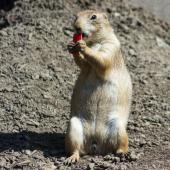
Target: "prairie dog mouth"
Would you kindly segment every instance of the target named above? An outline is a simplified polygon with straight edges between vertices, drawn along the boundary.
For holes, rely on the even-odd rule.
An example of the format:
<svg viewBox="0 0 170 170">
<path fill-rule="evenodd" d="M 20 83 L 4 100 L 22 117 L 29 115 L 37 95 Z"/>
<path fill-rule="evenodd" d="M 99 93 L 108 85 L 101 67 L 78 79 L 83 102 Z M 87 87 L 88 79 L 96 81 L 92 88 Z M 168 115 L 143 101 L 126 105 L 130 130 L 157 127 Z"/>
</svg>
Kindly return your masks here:
<svg viewBox="0 0 170 170">
<path fill-rule="evenodd" d="M 82 35 L 83 38 L 90 38 L 92 35 L 92 33 L 87 33 L 83 32 Z"/>
<path fill-rule="evenodd" d="M 86 37 L 88 38 L 88 34 L 84 33 L 82 33 L 82 36 L 83 38 Z"/>
<path fill-rule="evenodd" d="M 81 29 L 77 29 L 74 31 L 78 34 L 82 34 L 83 39 L 84 38 L 88 38 L 90 35 L 90 33 L 83 32 Z"/>
</svg>

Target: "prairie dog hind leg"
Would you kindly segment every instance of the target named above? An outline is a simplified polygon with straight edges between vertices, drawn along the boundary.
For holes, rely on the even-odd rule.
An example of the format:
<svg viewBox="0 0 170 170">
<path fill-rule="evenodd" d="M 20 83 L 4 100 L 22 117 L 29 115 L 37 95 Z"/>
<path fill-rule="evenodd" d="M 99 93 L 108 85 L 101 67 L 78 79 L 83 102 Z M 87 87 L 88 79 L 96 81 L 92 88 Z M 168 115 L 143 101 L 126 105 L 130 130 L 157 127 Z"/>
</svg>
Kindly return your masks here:
<svg viewBox="0 0 170 170">
<path fill-rule="evenodd" d="M 78 117 L 74 116 L 75 117 L 72 117 L 70 121 L 68 130 L 66 135 L 65 146 L 66 152 L 70 155 L 72 155 L 66 159 L 65 163 L 68 164 L 76 162 L 79 160 L 80 154 L 82 150 L 83 144 L 83 128 L 82 123 L 80 119 Z"/>
</svg>

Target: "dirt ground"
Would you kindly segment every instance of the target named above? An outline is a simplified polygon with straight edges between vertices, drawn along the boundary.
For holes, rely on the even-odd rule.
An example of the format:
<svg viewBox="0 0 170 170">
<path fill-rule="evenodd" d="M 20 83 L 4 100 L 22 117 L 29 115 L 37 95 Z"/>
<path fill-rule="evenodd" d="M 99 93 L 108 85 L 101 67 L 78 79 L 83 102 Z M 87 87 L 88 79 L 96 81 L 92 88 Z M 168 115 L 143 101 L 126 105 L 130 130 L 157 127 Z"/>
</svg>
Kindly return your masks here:
<svg viewBox="0 0 170 170">
<path fill-rule="evenodd" d="M 157 19 L 153 16 L 140 8 L 129 6 L 126 0 L 71 0 L 19 0 L 14 2 L 13 0 L 1 0 L 0 3 L 0 169 L 47 170 L 59 169 L 62 170 L 81 170 L 85 169 L 94 170 L 112 169 L 119 170 L 166 170 L 170 169 L 170 26 L 166 23 Z M 106 12 L 114 29 L 116 34 L 121 42 L 125 61 L 130 71 L 133 83 L 133 99 L 131 112 L 128 125 L 128 130 L 130 141 L 130 150 L 128 154 L 124 156 L 118 157 L 112 154 L 104 156 L 99 155 L 93 156 L 85 156 L 77 163 L 67 167 L 63 163 L 66 157 L 64 150 L 64 138 L 70 111 L 70 100 L 74 83 L 80 70 L 75 64 L 72 57 L 67 51 L 66 47 L 68 42 L 72 39 L 72 27 L 73 15 L 78 11 L 91 8 L 97 8 Z"/>
</svg>

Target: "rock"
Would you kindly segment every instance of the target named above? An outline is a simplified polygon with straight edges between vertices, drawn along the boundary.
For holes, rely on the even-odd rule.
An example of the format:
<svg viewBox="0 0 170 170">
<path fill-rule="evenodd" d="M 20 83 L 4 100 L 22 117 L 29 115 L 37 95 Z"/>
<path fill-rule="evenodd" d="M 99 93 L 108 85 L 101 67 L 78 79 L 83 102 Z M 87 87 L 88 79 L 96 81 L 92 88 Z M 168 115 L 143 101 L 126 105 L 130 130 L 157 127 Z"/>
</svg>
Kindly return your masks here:
<svg viewBox="0 0 170 170">
<path fill-rule="evenodd" d="M 110 155 L 106 155 L 104 158 L 104 160 L 108 161 L 106 160 L 112 160 L 112 157 Z"/>
<path fill-rule="evenodd" d="M 67 159 L 64 157 L 62 157 L 58 159 L 59 162 L 63 162 Z"/>
<path fill-rule="evenodd" d="M 129 49 L 129 54 L 132 56 L 136 56 L 136 52 L 132 49 Z"/>
<path fill-rule="evenodd" d="M 142 147 L 147 143 L 146 140 L 142 139 L 141 139 L 139 143 L 139 146 Z"/>
<path fill-rule="evenodd" d="M 110 167 L 110 164 L 107 162 L 100 162 L 99 165 L 100 168 L 106 169 Z"/>
<path fill-rule="evenodd" d="M 114 157 L 113 160 L 113 162 L 117 163 L 120 162 L 120 158 L 118 157 Z"/>
<path fill-rule="evenodd" d="M 97 161 L 93 158 L 89 158 L 92 160 L 89 160 L 93 163 L 95 163 Z"/>
<path fill-rule="evenodd" d="M 126 170 L 127 168 L 127 166 L 125 165 L 120 165 L 120 170 Z"/>
<path fill-rule="evenodd" d="M 29 150 L 25 150 L 25 154 L 29 155 L 30 156 L 31 155 L 31 151 Z"/>
<path fill-rule="evenodd" d="M 42 170 L 56 170 L 56 167 L 53 162 L 50 162 L 48 163 L 44 165 L 43 164 Z"/>
<path fill-rule="evenodd" d="M 48 71 L 45 71 L 40 73 L 40 77 L 45 81 L 47 80 L 51 80 L 52 78 L 52 77 Z"/>
<path fill-rule="evenodd" d="M 124 24 L 119 24 L 119 26 L 125 34 L 128 34 L 129 32 L 130 31 L 128 26 Z"/>
<path fill-rule="evenodd" d="M 95 165 L 94 163 L 89 163 L 87 169 L 89 170 L 93 170 Z"/>
<path fill-rule="evenodd" d="M 131 161 L 135 161 L 138 160 L 138 156 L 133 150 L 130 155 L 130 159 Z"/>
<path fill-rule="evenodd" d="M 116 12 L 114 14 L 115 17 L 120 17 L 121 16 L 120 13 Z"/>
<path fill-rule="evenodd" d="M 32 39 L 33 34 L 31 32 L 28 36 L 28 40 L 31 41 Z"/>
<path fill-rule="evenodd" d="M 18 48 L 18 52 L 22 52 L 24 50 L 22 49 L 24 48 L 20 47 Z"/>
<path fill-rule="evenodd" d="M 34 80 L 38 80 L 40 76 L 38 76 L 40 75 L 36 73 L 32 75 L 32 79 Z"/>
<path fill-rule="evenodd" d="M 0 34 L 2 36 L 7 36 L 8 35 L 6 31 L 2 31 L 1 29 Z"/>
<path fill-rule="evenodd" d="M 156 36 L 156 40 L 158 47 L 163 48 L 168 48 L 170 46 L 168 44 L 164 42 L 161 38 L 157 37 Z"/>
<path fill-rule="evenodd" d="M 152 141 L 152 145 L 159 146 L 159 142 L 155 141 Z"/>
<path fill-rule="evenodd" d="M 164 119 L 159 115 L 155 115 L 154 118 L 155 121 L 159 123 L 163 123 L 164 121 Z"/>
<path fill-rule="evenodd" d="M 0 158 L 0 167 L 2 168 L 6 166 L 6 159 L 2 158 Z"/>
<path fill-rule="evenodd" d="M 56 67 L 53 69 L 57 72 L 62 72 L 64 70 L 60 67 Z"/>
</svg>

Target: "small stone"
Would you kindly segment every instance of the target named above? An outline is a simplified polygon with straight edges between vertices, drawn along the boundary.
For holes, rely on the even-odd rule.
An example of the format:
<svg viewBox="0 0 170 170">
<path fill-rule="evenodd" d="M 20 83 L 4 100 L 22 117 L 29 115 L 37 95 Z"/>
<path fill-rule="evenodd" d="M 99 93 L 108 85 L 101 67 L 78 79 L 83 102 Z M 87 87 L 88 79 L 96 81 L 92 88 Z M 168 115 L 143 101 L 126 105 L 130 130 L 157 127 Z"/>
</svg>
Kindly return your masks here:
<svg viewBox="0 0 170 170">
<path fill-rule="evenodd" d="M 63 162 L 67 159 L 64 157 L 62 157 L 58 159 L 58 161 Z"/>
<path fill-rule="evenodd" d="M 38 80 L 40 76 L 38 75 L 40 74 L 36 74 L 36 73 L 32 75 L 32 79 L 34 80 Z"/>
<path fill-rule="evenodd" d="M 115 17 L 120 17 L 121 16 L 120 13 L 116 12 L 114 14 Z"/>
<path fill-rule="evenodd" d="M 162 38 L 156 37 L 156 40 L 158 47 L 162 48 L 166 48 L 170 46 L 161 39 Z"/>
<path fill-rule="evenodd" d="M 64 70 L 60 67 L 55 67 L 57 68 L 54 68 L 56 72 L 62 72 Z"/>
<path fill-rule="evenodd" d="M 155 141 L 152 141 L 152 145 L 159 146 L 159 143 Z"/>
<path fill-rule="evenodd" d="M 112 160 L 112 157 L 110 155 L 106 155 L 104 158 L 104 160 L 108 161 L 106 160 Z"/>
<path fill-rule="evenodd" d="M 141 139 L 139 143 L 139 146 L 142 147 L 147 143 L 144 139 Z"/>
<path fill-rule="evenodd" d="M 87 169 L 89 170 L 93 170 L 95 165 L 94 163 L 89 163 Z"/>
<path fill-rule="evenodd" d="M 128 34 L 129 32 L 129 27 L 127 25 L 123 24 L 122 24 L 120 25 L 119 25 L 122 29 L 124 33 Z"/>
<path fill-rule="evenodd" d="M 6 166 L 6 159 L 2 158 L 0 158 L 0 167 L 2 168 Z"/>
<path fill-rule="evenodd" d="M 131 50 L 130 48 L 129 53 L 131 56 L 136 56 L 136 54 L 134 50 L 132 48 Z"/>
<path fill-rule="evenodd" d="M 141 134 L 142 139 L 143 138 L 146 138 L 145 134 Z M 143 129 L 143 128 L 142 127 L 142 129 Z"/>
<path fill-rule="evenodd" d="M 157 169 L 157 166 L 154 164 L 152 164 L 152 167 L 155 169 Z"/>
<path fill-rule="evenodd" d="M 30 156 L 31 155 L 31 151 L 29 150 L 25 150 L 25 154 L 29 155 Z"/>
<path fill-rule="evenodd" d="M 8 35 L 6 31 L 2 31 L 1 29 L 0 34 L 2 36 L 7 36 Z"/>
<path fill-rule="evenodd" d="M 93 158 L 91 158 L 90 162 L 95 163 L 97 161 Z"/>
<path fill-rule="evenodd" d="M 42 94 L 45 100 L 46 99 L 51 99 L 52 98 L 50 94 L 49 93 L 46 93 Z"/>
<path fill-rule="evenodd" d="M 16 157 L 19 157 L 20 155 L 20 153 L 18 152 L 13 152 L 12 155 Z"/>
<path fill-rule="evenodd" d="M 114 157 L 113 160 L 113 162 L 117 163 L 120 162 L 120 158 L 118 157 Z"/>
<path fill-rule="evenodd" d="M 53 162 L 48 162 L 47 164 L 43 165 L 42 170 L 56 170 L 56 167 Z"/>
<path fill-rule="evenodd" d="M 103 169 L 106 169 L 110 167 L 110 164 L 107 162 L 99 162 L 99 167 Z"/>
<path fill-rule="evenodd" d="M 138 160 L 138 154 L 137 156 L 133 150 L 130 155 L 130 157 L 131 161 L 135 161 Z"/>
<path fill-rule="evenodd" d="M 31 32 L 28 36 L 28 40 L 31 41 L 32 39 L 33 34 Z"/>
<path fill-rule="evenodd" d="M 44 72 L 41 72 L 40 75 L 41 78 L 46 81 L 47 80 L 51 80 L 52 78 L 52 77 L 48 71 Z"/>
<path fill-rule="evenodd" d="M 18 52 L 22 52 L 24 50 L 22 49 L 24 48 L 20 47 L 18 48 Z"/>
<path fill-rule="evenodd" d="M 120 168 L 120 170 L 126 170 L 127 168 L 127 166 L 125 165 L 121 165 Z"/>
</svg>

